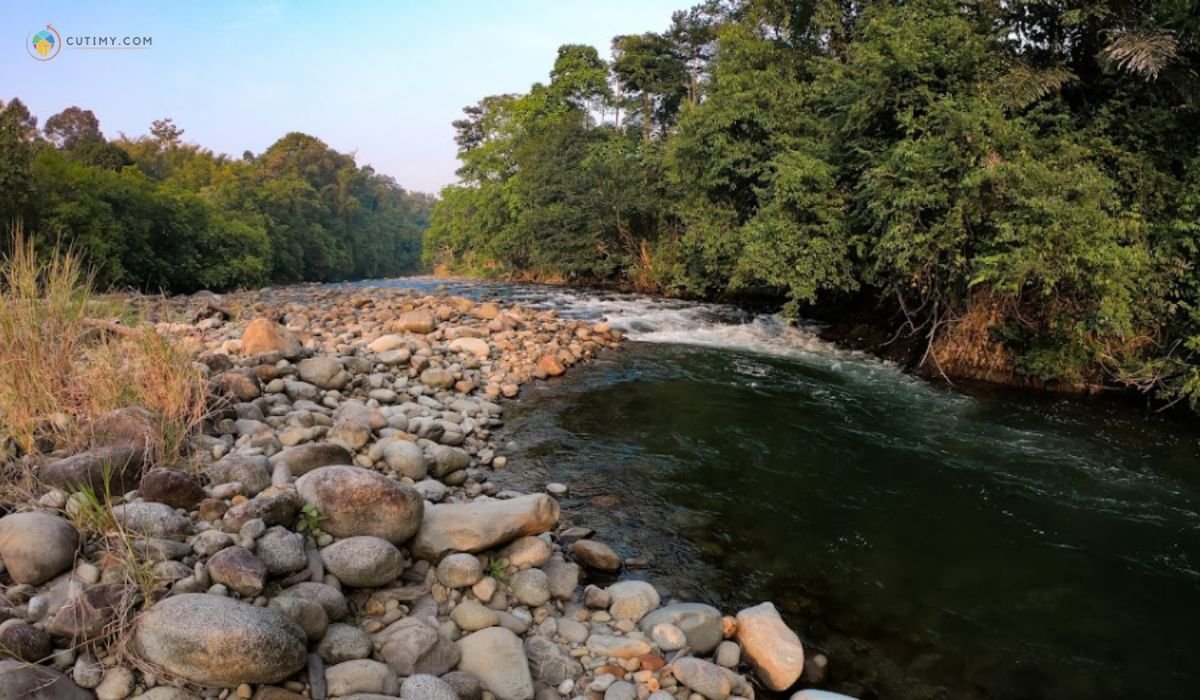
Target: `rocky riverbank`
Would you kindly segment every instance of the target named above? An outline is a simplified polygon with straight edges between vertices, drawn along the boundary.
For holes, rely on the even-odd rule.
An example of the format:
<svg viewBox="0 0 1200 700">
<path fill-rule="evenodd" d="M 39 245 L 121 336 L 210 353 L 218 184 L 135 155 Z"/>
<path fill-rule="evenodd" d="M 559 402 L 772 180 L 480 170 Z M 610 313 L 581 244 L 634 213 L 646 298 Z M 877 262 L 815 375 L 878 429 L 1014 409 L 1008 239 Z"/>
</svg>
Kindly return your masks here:
<svg viewBox="0 0 1200 700">
<path fill-rule="evenodd" d="M 0 698 L 263 698 L 360 698 L 547 700 L 551 698 L 719 700 L 795 692 L 794 698 L 840 697 L 806 688 L 823 681 L 827 660 L 809 655 L 769 602 L 727 616 L 707 605 L 676 600 L 647 581 L 619 579 L 625 562 L 593 532 L 570 525 L 557 500 L 568 486 L 548 483 L 545 494 L 502 491 L 488 478 L 492 470 L 512 468 L 493 434 L 501 422 L 501 399 L 518 396 L 522 384 L 555 376 L 620 344 L 621 336 L 606 325 L 562 319 L 556 313 L 391 288 L 307 286 L 240 295 L 170 300 L 179 322 L 160 321 L 158 330 L 194 341 L 212 389 L 212 412 L 180 464 L 160 464 L 148 447 L 149 417 L 136 405 L 98 420 L 93 448 L 38 464 L 41 487 L 27 506 L 0 519 Z"/>
</svg>

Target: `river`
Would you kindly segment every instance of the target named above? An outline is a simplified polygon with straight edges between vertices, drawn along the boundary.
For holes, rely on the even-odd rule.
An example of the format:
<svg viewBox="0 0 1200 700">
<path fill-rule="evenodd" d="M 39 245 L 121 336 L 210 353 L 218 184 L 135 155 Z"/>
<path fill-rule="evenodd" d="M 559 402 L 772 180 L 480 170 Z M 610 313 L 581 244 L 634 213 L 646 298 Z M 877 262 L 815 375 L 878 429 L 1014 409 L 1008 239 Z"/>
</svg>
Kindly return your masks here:
<svg viewBox="0 0 1200 700">
<path fill-rule="evenodd" d="M 814 330 L 726 307 L 549 287 L 415 280 L 393 283 L 516 302 L 576 317 L 607 320 L 630 335 L 626 348 L 523 392 L 505 411 L 512 468 L 496 477 L 503 483 L 534 490 L 550 480 L 570 485 L 563 512 L 573 523 L 594 528 L 623 554 L 648 558 L 650 569 L 628 572 L 666 587 L 681 599 L 707 601 L 726 609 L 773 600 L 811 648 L 831 657 L 831 688 L 864 698 L 962 698 L 1087 700 L 1118 697 L 1195 698 L 1200 681 L 1196 629 L 1200 614 L 1200 437 L 1194 418 L 1158 416 L 1121 403 L 1047 396 L 1015 390 L 950 387 L 915 378 L 886 363 L 824 343 Z"/>
</svg>

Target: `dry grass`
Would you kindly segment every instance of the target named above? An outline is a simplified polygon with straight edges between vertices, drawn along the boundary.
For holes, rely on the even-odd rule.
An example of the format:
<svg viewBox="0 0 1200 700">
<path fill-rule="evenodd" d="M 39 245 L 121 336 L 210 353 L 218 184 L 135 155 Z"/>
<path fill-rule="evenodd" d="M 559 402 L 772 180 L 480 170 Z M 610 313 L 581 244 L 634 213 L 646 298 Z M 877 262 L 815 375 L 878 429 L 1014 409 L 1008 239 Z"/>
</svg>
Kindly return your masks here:
<svg viewBox="0 0 1200 700">
<path fill-rule="evenodd" d="M 186 437 L 199 426 L 205 415 L 206 388 L 202 373 L 193 366 L 190 351 L 146 326 L 129 325 L 93 317 L 94 311 L 109 312 L 121 306 L 108 296 L 99 302 L 90 292 L 90 279 L 78 255 L 70 250 L 57 249 L 41 257 L 20 230 L 13 230 L 11 250 L 0 261 L 0 463 L 60 448 L 83 449 L 90 443 L 89 427 L 97 416 L 119 408 L 139 406 L 149 409 L 154 421 L 149 441 L 158 460 L 170 462 L 180 456 Z"/>
</svg>

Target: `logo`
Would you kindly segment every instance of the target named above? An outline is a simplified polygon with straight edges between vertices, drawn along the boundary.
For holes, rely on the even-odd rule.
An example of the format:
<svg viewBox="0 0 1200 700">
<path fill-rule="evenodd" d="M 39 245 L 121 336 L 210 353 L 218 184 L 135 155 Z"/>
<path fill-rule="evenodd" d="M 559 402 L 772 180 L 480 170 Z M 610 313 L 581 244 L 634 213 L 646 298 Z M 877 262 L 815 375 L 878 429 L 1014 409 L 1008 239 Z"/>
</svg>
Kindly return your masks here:
<svg viewBox="0 0 1200 700">
<path fill-rule="evenodd" d="M 62 40 L 57 30 L 48 24 L 45 29 L 32 33 L 27 41 L 27 50 L 32 58 L 41 61 L 48 61 L 56 57 L 62 48 Z"/>
</svg>

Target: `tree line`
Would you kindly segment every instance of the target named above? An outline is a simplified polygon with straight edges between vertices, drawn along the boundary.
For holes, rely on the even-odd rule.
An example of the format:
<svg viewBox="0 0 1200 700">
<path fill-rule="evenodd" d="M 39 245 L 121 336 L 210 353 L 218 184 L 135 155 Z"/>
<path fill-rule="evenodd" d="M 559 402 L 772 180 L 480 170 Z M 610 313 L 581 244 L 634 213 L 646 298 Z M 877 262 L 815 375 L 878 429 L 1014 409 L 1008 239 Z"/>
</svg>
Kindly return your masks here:
<svg viewBox="0 0 1200 700">
<path fill-rule="evenodd" d="M 486 96 L 455 122 L 462 182 L 443 191 L 426 236 L 426 261 L 459 272 L 572 282 L 607 283 L 705 298 L 767 294 L 795 315 L 823 308 L 869 307 L 885 330 L 923 343 L 921 361 L 929 371 L 1062 386 L 1126 385 L 1175 400 L 1200 400 L 1200 128 L 1200 8 L 1195 0 L 1142 1 L 1108 0 L 715 0 L 675 14 L 665 32 L 614 37 L 609 59 L 587 45 L 563 45 L 546 81 L 524 93 Z"/>
<path fill-rule="evenodd" d="M 95 283 L 102 288 L 128 288 L 154 292 L 218 291 L 267 284 L 393 276 L 413 271 L 420 266 L 421 235 L 428 222 L 434 197 L 405 190 L 394 181 L 304 133 L 288 133 L 258 156 L 246 151 L 239 160 L 183 141 L 183 131 L 171 119 L 155 120 L 148 135 L 107 140 L 93 111 L 72 106 L 46 119 L 39 130 L 37 119 L 18 98 L 0 106 L 0 240 L 18 226 L 41 247 L 72 246 L 95 272 Z"/>
</svg>

